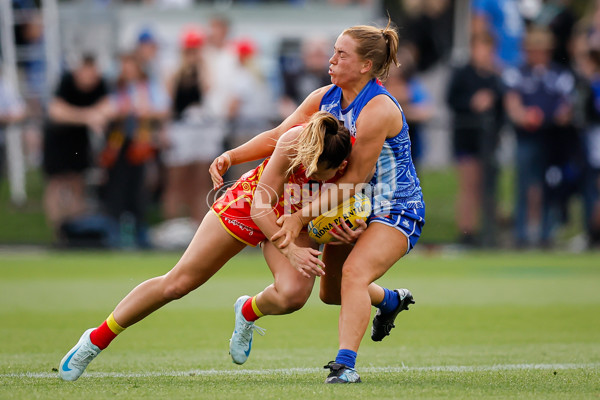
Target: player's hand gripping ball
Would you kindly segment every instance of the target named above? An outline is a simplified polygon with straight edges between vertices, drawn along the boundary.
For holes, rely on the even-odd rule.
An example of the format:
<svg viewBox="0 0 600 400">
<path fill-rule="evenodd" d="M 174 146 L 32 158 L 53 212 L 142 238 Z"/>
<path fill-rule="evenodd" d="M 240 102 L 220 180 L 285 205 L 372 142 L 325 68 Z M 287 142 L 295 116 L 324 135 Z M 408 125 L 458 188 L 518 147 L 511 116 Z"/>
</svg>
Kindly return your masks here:
<svg viewBox="0 0 600 400">
<path fill-rule="evenodd" d="M 358 226 L 356 222 L 357 219 L 365 220 L 370 215 L 372 206 L 368 197 L 362 193 L 357 193 L 335 208 L 324 213 L 314 219 L 308 224 L 307 229 L 310 237 L 318 243 L 323 244 L 328 243 L 335 239 L 329 232 L 335 227 L 340 225 L 343 219 L 350 229 L 355 230 Z"/>
</svg>

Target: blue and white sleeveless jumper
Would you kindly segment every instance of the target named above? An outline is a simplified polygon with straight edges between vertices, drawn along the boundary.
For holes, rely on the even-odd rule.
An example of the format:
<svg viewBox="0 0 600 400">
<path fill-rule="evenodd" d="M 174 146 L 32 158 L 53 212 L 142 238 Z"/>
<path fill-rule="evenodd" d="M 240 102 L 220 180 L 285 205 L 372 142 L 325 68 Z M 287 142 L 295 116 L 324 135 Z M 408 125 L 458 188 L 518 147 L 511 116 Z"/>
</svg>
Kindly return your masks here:
<svg viewBox="0 0 600 400">
<path fill-rule="evenodd" d="M 341 108 L 342 89 L 334 85 L 326 93 L 321 100 L 320 109 L 331 113 L 344 123 L 353 137 L 356 137 L 356 122 L 363 108 L 370 100 L 379 95 L 386 95 L 397 105 L 402 114 L 403 124 L 401 131 L 394 137 L 386 139 L 377 161 L 374 175 L 370 182 L 372 189 L 373 212 L 369 220 L 384 223 L 401 229 L 410 238 L 409 234 L 416 234 L 415 243 L 420 233 L 420 229 L 424 223 L 425 207 L 419 180 L 411 156 L 411 145 L 408 132 L 409 128 L 402 109 L 396 100 L 376 79 L 372 79 L 361 91 L 347 108 Z"/>
</svg>

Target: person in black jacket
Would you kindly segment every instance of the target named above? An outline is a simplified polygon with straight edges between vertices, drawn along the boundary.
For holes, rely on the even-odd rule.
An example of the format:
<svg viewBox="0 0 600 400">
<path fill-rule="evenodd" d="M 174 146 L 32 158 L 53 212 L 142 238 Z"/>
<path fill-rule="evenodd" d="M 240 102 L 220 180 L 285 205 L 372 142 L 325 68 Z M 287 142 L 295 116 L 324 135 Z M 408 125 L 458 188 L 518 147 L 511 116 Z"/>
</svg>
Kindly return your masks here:
<svg viewBox="0 0 600 400">
<path fill-rule="evenodd" d="M 102 135 L 110 114 L 107 85 L 98 70 L 95 59 L 92 55 L 84 55 L 74 70 L 64 74 L 48 107 L 48 120 L 44 128 L 43 165 L 46 181 L 44 204 L 47 220 L 56 231 L 63 222 L 71 218 L 85 214 L 84 173 L 92 164 L 92 157 L 89 134 Z"/>
<path fill-rule="evenodd" d="M 463 244 L 474 245 L 479 223 L 479 214 L 482 210 L 483 239 L 486 244 L 491 244 L 495 207 L 493 203 L 496 171 L 494 157 L 499 129 L 502 122 L 502 104 L 503 88 L 500 76 L 495 67 L 495 45 L 493 37 L 486 33 L 474 34 L 471 40 L 471 57 L 467 64 L 454 69 L 449 84 L 447 95 L 447 102 L 454 115 L 453 140 L 453 149 L 457 164 L 459 188 L 457 199 L 457 224 Z"/>
</svg>

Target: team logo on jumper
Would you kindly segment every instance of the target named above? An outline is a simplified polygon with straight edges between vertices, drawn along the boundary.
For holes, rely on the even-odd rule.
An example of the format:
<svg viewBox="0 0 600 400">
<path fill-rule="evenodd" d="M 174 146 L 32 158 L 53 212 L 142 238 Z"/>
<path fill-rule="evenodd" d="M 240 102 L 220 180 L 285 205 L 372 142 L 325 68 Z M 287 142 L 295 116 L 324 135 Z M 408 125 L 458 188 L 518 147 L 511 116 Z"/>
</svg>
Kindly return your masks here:
<svg viewBox="0 0 600 400">
<path fill-rule="evenodd" d="M 237 181 L 230 181 L 225 183 L 222 187 L 216 190 L 211 190 L 207 196 L 206 200 L 208 205 L 220 216 L 225 217 L 232 217 L 239 221 L 260 217 L 277 210 L 277 206 L 278 192 L 272 188 L 259 182 Z"/>
</svg>

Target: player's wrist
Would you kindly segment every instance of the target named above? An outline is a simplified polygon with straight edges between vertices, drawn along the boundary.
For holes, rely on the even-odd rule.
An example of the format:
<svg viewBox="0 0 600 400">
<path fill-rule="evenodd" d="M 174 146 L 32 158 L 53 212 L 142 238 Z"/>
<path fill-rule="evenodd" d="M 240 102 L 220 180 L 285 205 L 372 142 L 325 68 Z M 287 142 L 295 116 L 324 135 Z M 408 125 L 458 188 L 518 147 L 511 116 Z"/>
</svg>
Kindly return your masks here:
<svg viewBox="0 0 600 400">
<path fill-rule="evenodd" d="M 292 214 L 299 220 L 299 222 L 303 225 L 301 226 L 306 226 L 312 219 L 313 217 L 306 210 L 302 209 Z"/>
<path fill-rule="evenodd" d="M 229 166 L 231 166 L 235 164 L 235 157 L 232 150 L 228 150 L 223 153 L 223 155 L 228 159 L 229 163 Z"/>
</svg>

